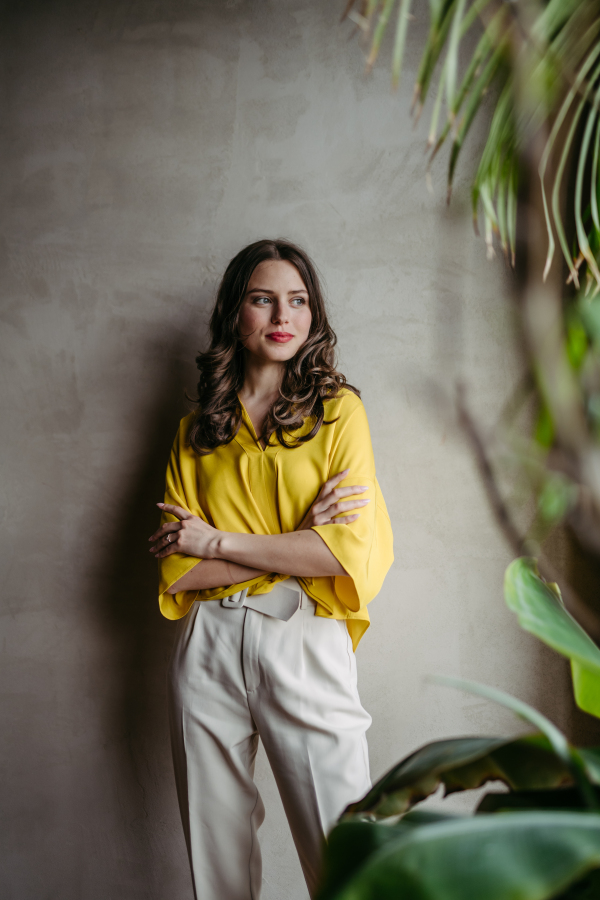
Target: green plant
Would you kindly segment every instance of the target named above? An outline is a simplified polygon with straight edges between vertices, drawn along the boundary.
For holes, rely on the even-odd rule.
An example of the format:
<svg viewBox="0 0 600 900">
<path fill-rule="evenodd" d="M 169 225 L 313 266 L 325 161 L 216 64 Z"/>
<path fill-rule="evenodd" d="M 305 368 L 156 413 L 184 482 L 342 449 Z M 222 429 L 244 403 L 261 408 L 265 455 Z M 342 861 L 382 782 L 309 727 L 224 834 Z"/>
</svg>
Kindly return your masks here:
<svg viewBox="0 0 600 900">
<path fill-rule="evenodd" d="M 429 137 L 430 163 L 448 142 L 448 198 L 467 137 L 476 119 L 488 125 L 487 138 L 476 165 L 472 183 L 472 206 L 475 223 L 482 215 L 489 254 L 498 242 L 519 274 L 514 283 L 527 366 L 493 432 L 484 439 L 461 398 L 458 407 L 499 522 L 516 555 L 537 555 L 542 572 L 555 581 L 555 567 L 544 551 L 544 541 L 557 526 L 566 524 L 583 547 L 600 558 L 600 0 L 398 0 L 349 0 L 345 11 L 367 43 L 367 69 L 375 65 L 386 31 L 397 21 L 392 53 L 392 82 L 399 83 L 412 12 L 430 17 L 416 77 L 412 109 L 417 119 L 431 100 Z M 600 624 L 563 577 L 565 603 L 595 638 L 600 638 Z M 517 500 L 533 495 L 536 514 L 526 522 L 518 501 L 499 485 L 507 481 L 521 485 Z"/>
<path fill-rule="evenodd" d="M 480 205 L 488 247 L 492 251 L 494 233 L 499 235 L 502 248 L 514 263 L 517 223 L 517 204 L 522 156 L 529 133 L 549 123 L 538 170 L 548 236 L 546 269 L 554 256 L 556 234 L 574 283 L 578 285 L 581 266 L 600 286 L 600 272 L 595 255 L 600 245 L 600 218 L 598 213 L 600 125 L 600 5 L 589 0 L 550 0 L 544 3 L 492 0 L 429 0 L 429 28 L 414 86 L 412 112 L 418 120 L 430 93 L 435 93 L 427 142 L 431 163 L 447 140 L 451 142 L 447 182 L 449 199 L 452 189 L 457 163 L 468 134 L 492 87 L 496 93 L 487 140 L 480 156 L 472 187 L 473 216 L 476 228 Z M 400 80 L 411 9 L 425 6 L 408 0 L 350 0 L 344 14 L 356 23 L 368 44 L 367 70 L 374 65 L 393 14 L 397 17 L 393 50 L 392 83 L 396 88 Z M 560 197 L 569 162 L 578 175 L 571 211 L 576 225 L 573 254 L 567 238 Z M 519 53 L 527 57 L 527 95 L 523 103 Z M 578 122 L 586 121 L 582 140 L 576 140 Z M 585 178 L 590 159 L 593 171 Z M 466 52 L 467 62 L 461 66 L 460 59 Z"/>
<path fill-rule="evenodd" d="M 496 700 L 536 727 L 536 733 L 518 738 L 469 737 L 438 741 L 426 745 L 393 767 L 361 800 L 347 808 L 327 841 L 323 882 L 317 900 L 383 900 L 400 897 L 404 900 L 515 900 L 544 900 L 548 898 L 591 900 L 600 896 L 600 749 L 575 749 L 551 722 L 529 706 L 495 689 L 445 678 L 444 683 Z M 600 651 L 563 607 L 558 588 L 539 577 L 535 560 L 524 558 L 511 563 L 505 577 L 505 599 L 522 626 L 573 662 L 576 697 L 582 706 L 600 716 Z M 443 785 L 446 794 L 479 788 L 489 782 L 504 782 L 508 791 L 486 793 L 473 816 L 450 816 L 413 809 Z M 586 690 L 580 692 L 580 670 L 586 671 Z"/>
</svg>

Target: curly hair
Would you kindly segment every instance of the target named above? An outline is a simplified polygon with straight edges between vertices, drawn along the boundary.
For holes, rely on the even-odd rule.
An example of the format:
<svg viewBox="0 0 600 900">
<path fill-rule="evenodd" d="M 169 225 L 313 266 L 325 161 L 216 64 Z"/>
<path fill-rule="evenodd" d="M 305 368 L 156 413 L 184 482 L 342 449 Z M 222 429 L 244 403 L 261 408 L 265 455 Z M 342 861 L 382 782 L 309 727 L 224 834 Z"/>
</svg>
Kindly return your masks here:
<svg viewBox="0 0 600 900">
<path fill-rule="evenodd" d="M 198 408 L 188 435 L 188 442 L 199 455 L 205 455 L 234 439 L 242 423 L 242 411 L 238 393 L 243 386 L 245 373 L 244 353 L 238 327 L 241 306 L 252 274 L 257 265 L 266 260 L 286 260 L 296 267 L 308 292 L 312 317 L 308 338 L 293 357 L 286 362 L 279 395 L 266 417 L 263 439 L 269 443 L 272 435 L 285 447 L 296 447 L 312 439 L 326 422 L 324 418 L 324 400 L 334 398 L 344 386 L 359 396 L 359 390 L 347 383 L 344 375 L 336 370 L 334 349 L 337 337 L 328 322 L 322 290 L 314 264 L 303 250 L 289 241 L 264 239 L 251 244 L 240 251 L 229 263 L 220 284 L 210 322 L 210 347 L 195 358 L 200 374 L 197 390 Z M 307 419 L 314 421 L 311 430 L 302 436 L 294 436 L 289 433 L 302 427 Z"/>
</svg>

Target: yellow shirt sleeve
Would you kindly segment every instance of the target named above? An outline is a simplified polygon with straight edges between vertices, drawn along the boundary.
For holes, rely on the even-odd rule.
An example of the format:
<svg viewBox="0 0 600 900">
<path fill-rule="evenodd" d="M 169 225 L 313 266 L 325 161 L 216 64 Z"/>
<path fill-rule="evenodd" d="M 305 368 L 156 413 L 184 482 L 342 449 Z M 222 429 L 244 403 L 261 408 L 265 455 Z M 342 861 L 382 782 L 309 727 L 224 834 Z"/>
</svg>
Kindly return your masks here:
<svg viewBox="0 0 600 900">
<path fill-rule="evenodd" d="M 195 590 L 178 592 L 174 594 L 168 593 L 168 588 L 177 582 L 180 578 L 201 561 L 201 559 L 180 553 L 175 553 L 159 560 L 159 603 L 162 614 L 168 619 L 178 619 L 187 612 L 197 597 L 199 592 Z M 181 464 L 181 444 L 185 439 L 185 418 L 181 424 L 172 448 L 166 475 L 164 502 L 181 507 L 187 511 L 206 520 L 195 496 L 195 486 L 192 472 L 188 472 Z M 179 521 L 174 515 L 163 512 L 160 523 Z"/>
<path fill-rule="evenodd" d="M 393 561 L 393 538 L 390 520 L 376 477 L 374 459 L 367 417 L 361 401 L 342 426 L 331 449 L 328 478 L 349 467 L 349 473 L 340 486 L 353 485 L 363 485 L 369 489 L 359 497 L 370 499 L 370 504 L 360 509 L 359 518 L 350 524 L 330 524 L 313 527 L 349 575 L 335 577 L 335 592 L 338 599 L 350 610 L 354 612 L 361 610 L 376 596 Z"/>
</svg>

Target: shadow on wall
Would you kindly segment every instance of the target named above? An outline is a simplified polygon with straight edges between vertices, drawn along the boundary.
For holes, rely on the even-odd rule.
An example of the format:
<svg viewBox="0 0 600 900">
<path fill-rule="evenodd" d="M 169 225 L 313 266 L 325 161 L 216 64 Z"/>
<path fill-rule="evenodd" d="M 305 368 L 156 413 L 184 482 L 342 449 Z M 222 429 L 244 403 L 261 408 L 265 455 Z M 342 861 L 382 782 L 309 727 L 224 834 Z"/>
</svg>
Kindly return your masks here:
<svg viewBox="0 0 600 900">
<path fill-rule="evenodd" d="M 152 870 L 180 864 L 187 869 L 170 754 L 166 701 L 166 670 L 175 631 L 174 624 L 161 616 L 157 601 L 157 564 L 149 552 L 148 538 L 158 526 L 159 512 L 155 504 L 163 498 L 165 470 L 180 418 L 194 408 L 185 398 L 184 389 L 194 396 L 192 373 L 195 354 L 205 341 L 206 320 L 162 334 L 160 340 L 153 339 L 143 358 L 152 360 L 154 384 L 160 388 L 136 438 L 140 461 L 126 496 L 119 496 L 117 526 L 109 541 L 104 564 L 103 590 L 97 593 L 96 602 L 100 620 L 105 624 L 110 645 L 111 687 L 104 730 L 113 743 L 111 779 L 115 780 L 119 822 L 130 838 L 126 849 L 130 877 L 147 880 Z M 204 299 L 197 305 L 203 318 L 207 304 Z"/>
</svg>

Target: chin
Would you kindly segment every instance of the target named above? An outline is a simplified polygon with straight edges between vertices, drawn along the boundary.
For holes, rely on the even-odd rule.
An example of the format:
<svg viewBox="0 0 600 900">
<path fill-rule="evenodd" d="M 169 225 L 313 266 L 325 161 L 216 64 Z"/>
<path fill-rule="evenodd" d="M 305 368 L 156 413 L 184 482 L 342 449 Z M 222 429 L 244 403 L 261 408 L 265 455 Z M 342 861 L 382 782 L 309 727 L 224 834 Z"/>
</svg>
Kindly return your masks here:
<svg viewBox="0 0 600 900">
<path fill-rule="evenodd" d="M 280 348 L 278 352 L 273 352 L 267 353 L 262 357 L 272 361 L 277 362 L 286 362 L 294 357 L 296 353 L 298 348 L 292 350 Z"/>
<path fill-rule="evenodd" d="M 294 357 L 302 345 L 296 342 L 292 342 L 285 344 L 277 344 L 270 342 L 266 342 L 261 348 L 260 355 L 274 361 L 286 361 Z"/>
</svg>

